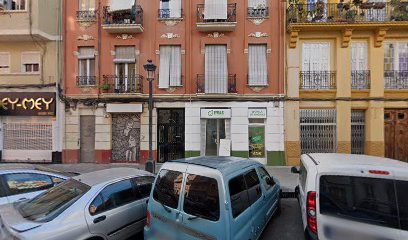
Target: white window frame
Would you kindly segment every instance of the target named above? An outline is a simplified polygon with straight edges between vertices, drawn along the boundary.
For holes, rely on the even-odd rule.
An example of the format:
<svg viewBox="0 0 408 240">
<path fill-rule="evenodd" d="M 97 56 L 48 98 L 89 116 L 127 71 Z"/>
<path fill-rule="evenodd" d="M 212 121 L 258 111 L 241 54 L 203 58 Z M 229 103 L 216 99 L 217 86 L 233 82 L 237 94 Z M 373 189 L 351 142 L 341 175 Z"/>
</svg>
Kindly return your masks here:
<svg viewBox="0 0 408 240">
<path fill-rule="evenodd" d="M 82 48 L 81 46 L 78 50 L 79 53 L 78 58 L 78 75 L 76 76 L 83 77 L 88 77 L 87 80 L 88 82 L 85 84 L 81 84 L 84 85 L 91 85 L 89 82 L 89 77 L 94 76 L 95 76 L 95 71 L 93 75 L 92 76 L 90 71 L 91 67 L 91 60 L 95 60 L 95 56 L 93 55 L 80 55 L 80 49 Z M 82 61 L 86 61 L 86 73 L 82 73 L 81 67 L 81 63 Z M 92 52 L 95 52 L 95 50 L 93 47 L 82 47 L 85 48 L 92 48 L 94 51 Z M 95 67 L 96 67 L 94 62 L 94 71 L 96 70 Z"/>
<path fill-rule="evenodd" d="M 384 43 L 385 45 L 392 44 L 393 46 L 393 54 L 392 59 L 393 65 L 393 69 L 389 70 L 390 71 L 399 71 L 400 69 L 400 60 L 399 55 L 401 51 L 401 50 L 400 46 L 404 45 L 408 46 L 408 41 L 388 41 Z M 384 53 L 384 61 L 385 59 L 385 51 Z M 385 68 L 385 66 L 384 65 L 384 70 L 387 71 Z"/>
<path fill-rule="evenodd" d="M 4 65 L 0 66 L 0 74 L 6 74 L 10 73 L 11 69 L 10 62 L 11 64 L 11 56 L 9 52 L 0 52 L 0 56 L 2 55 L 6 57 L 4 58 L 8 58 L 8 65 Z"/>
<path fill-rule="evenodd" d="M 23 12 L 27 11 L 27 5 L 29 0 L 7 0 L 9 2 L 8 4 L 4 4 L 4 11 L 7 12 Z M 16 4 L 15 6 L 19 8 L 13 9 L 11 9 L 12 3 L 14 1 L 16 2 Z M 25 3 L 24 4 L 24 8 L 21 8 L 21 2 Z"/>
<path fill-rule="evenodd" d="M 22 52 L 21 55 L 21 72 L 24 73 L 40 73 L 41 71 L 41 54 L 42 53 L 33 51 L 34 52 Z M 27 55 L 35 55 L 33 54 L 38 55 L 38 62 L 35 62 L 25 63 L 24 56 Z M 26 66 L 27 64 L 31 64 L 33 65 L 38 64 L 38 71 L 34 71 L 28 72 L 26 70 Z"/>
</svg>

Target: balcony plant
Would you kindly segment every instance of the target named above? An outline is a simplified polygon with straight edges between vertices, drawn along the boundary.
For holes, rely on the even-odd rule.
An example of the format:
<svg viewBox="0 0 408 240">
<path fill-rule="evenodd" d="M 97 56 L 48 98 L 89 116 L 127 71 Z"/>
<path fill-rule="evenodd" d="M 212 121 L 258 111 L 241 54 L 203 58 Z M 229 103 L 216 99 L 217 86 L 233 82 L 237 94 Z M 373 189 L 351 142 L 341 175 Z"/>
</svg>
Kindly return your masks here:
<svg viewBox="0 0 408 240">
<path fill-rule="evenodd" d="M 408 21 L 408 2 L 404 2 L 400 0 L 391 0 L 390 4 L 392 7 L 392 14 L 390 18 L 393 21 Z"/>
<path fill-rule="evenodd" d="M 311 21 L 314 22 L 318 21 L 324 18 L 325 10 L 325 3 L 321 0 L 320 0 L 316 2 L 314 9 L 310 10 L 308 15 L 311 17 Z"/>
<path fill-rule="evenodd" d="M 105 82 L 104 84 L 100 86 L 100 89 L 104 91 L 105 92 L 109 91 L 110 87 L 110 85 L 109 84 Z"/>
</svg>

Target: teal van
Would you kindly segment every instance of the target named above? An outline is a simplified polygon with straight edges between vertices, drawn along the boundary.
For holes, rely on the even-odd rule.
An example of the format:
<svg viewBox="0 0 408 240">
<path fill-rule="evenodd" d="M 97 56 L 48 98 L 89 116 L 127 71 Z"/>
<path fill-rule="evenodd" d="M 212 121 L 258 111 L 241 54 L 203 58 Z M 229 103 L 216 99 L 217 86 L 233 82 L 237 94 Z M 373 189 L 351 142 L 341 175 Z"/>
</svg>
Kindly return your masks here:
<svg viewBox="0 0 408 240">
<path fill-rule="evenodd" d="M 196 158 L 182 159 L 164 163 L 156 177 L 150 196 L 148 204 L 147 223 L 144 230 L 145 240 L 177 240 L 181 239 L 228 240 L 236 239 L 243 240 L 257 240 L 273 215 L 280 212 L 280 186 L 276 179 L 272 178 L 261 164 L 252 160 L 229 157 L 198 157 Z"/>
</svg>

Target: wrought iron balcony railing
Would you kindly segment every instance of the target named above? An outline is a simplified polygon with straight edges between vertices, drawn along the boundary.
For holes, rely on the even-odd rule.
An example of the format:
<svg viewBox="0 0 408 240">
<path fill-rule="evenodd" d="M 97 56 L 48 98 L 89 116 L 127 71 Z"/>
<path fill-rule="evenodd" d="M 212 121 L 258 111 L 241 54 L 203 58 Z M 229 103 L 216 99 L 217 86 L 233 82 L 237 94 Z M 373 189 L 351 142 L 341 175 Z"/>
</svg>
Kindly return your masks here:
<svg viewBox="0 0 408 240">
<path fill-rule="evenodd" d="M 298 23 L 345 23 L 349 22 L 353 23 L 376 22 L 405 21 L 408 21 L 408 2 L 391 1 L 389 2 L 374 2 L 352 3 L 345 2 L 333 3 L 324 3 L 322 0 L 315 3 L 303 4 L 290 4 L 287 10 L 287 20 L 289 24 Z"/>
<path fill-rule="evenodd" d="M 371 78 L 370 71 L 368 70 L 362 70 L 358 71 L 352 71 L 351 74 L 352 89 L 358 89 L 356 90 L 363 89 L 370 89 L 370 76 Z"/>
<path fill-rule="evenodd" d="M 124 76 L 114 75 L 105 75 L 103 76 L 104 80 L 104 83 L 102 87 L 101 86 L 102 90 L 108 93 L 143 93 L 143 76 L 137 74 L 135 75 Z"/>
<path fill-rule="evenodd" d="M 95 11 L 88 10 L 86 11 L 77 11 L 76 14 L 76 19 L 79 21 L 96 21 L 96 15 Z"/>
<path fill-rule="evenodd" d="M 248 10 L 248 17 L 251 18 L 265 18 L 269 17 L 269 8 L 267 7 L 261 8 L 257 8 L 249 7 Z"/>
<path fill-rule="evenodd" d="M 227 78 L 225 79 L 224 77 L 220 76 L 217 82 L 217 84 L 206 83 L 206 79 L 204 74 L 197 74 L 197 93 L 216 94 L 237 93 L 236 84 L 236 74 L 228 74 Z"/>
<path fill-rule="evenodd" d="M 77 86 L 95 86 L 96 84 L 96 76 L 77 76 L 76 79 Z"/>
<path fill-rule="evenodd" d="M 143 25 L 143 9 L 139 6 L 133 6 L 131 9 L 127 9 L 115 11 L 110 11 L 110 7 L 105 5 L 104 10 L 104 23 L 105 25 L 114 24 L 136 24 Z"/>
<path fill-rule="evenodd" d="M 175 19 L 182 18 L 183 16 L 183 10 L 181 9 L 176 10 L 174 9 L 159 9 L 158 12 L 158 18 L 161 19 Z"/>
<path fill-rule="evenodd" d="M 385 84 L 385 89 L 408 89 L 408 71 L 386 71 L 384 72 Z"/>
<path fill-rule="evenodd" d="M 236 3 L 231 3 L 233 4 L 228 4 L 227 9 L 227 19 L 205 19 L 204 13 L 205 5 L 206 4 L 198 4 L 197 7 L 197 23 L 225 22 L 236 22 L 236 14 L 237 16 L 236 7 Z"/>
<path fill-rule="evenodd" d="M 300 78 L 300 89 L 311 90 L 332 89 L 336 89 L 336 72 L 334 71 L 301 71 L 299 76 Z"/>
</svg>

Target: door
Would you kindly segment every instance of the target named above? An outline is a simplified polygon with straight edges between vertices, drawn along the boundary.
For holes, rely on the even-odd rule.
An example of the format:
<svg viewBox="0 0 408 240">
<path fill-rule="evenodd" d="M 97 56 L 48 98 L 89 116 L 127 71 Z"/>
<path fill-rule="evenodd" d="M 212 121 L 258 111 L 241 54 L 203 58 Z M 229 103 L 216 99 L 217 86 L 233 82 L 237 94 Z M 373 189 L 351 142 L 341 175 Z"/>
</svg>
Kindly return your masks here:
<svg viewBox="0 0 408 240">
<path fill-rule="evenodd" d="M 245 183 L 248 190 L 249 200 L 252 216 L 252 239 L 258 239 L 262 231 L 266 224 L 266 212 L 263 211 L 263 208 L 266 206 L 265 201 L 266 199 L 262 192 L 261 185 L 259 178 L 255 169 L 252 169 L 244 174 Z"/>
<path fill-rule="evenodd" d="M 141 196 L 130 179 L 126 179 L 109 185 L 102 190 L 85 210 L 86 218 L 90 232 L 94 234 L 102 234 L 110 240 L 124 239 L 142 230 L 145 223 L 146 213 L 144 210 L 144 206 L 146 203 L 146 198 L 142 198 Z"/>
<path fill-rule="evenodd" d="M 177 159 L 184 158 L 185 144 L 185 109 L 158 109 L 158 137 L 157 135 L 158 143 L 158 162 L 163 163 L 168 161 Z"/>
<path fill-rule="evenodd" d="M 220 139 L 226 139 L 225 119 L 207 119 L 206 122 L 206 156 L 217 156 L 219 155 L 219 151 Z"/>
<path fill-rule="evenodd" d="M 262 214 L 262 219 L 264 223 L 263 227 L 265 227 L 276 212 L 278 210 L 280 198 L 280 193 L 279 188 L 273 179 L 269 174 L 264 167 L 258 167 L 257 169 L 261 184 L 262 185 L 263 197 L 260 209 L 259 210 Z"/>
<path fill-rule="evenodd" d="M 135 83 L 136 71 L 135 64 L 133 63 L 117 63 L 116 66 L 116 75 L 117 77 L 115 81 L 115 92 L 118 93 L 125 93 L 134 91 L 136 86 L 135 87 L 136 81 Z"/>
<path fill-rule="evenodd" d="M 408 162 L 408 110 L 402 109 L 397 110 L 385 110 L 384 120 L 385 126 L 384 130 L 385 138 L 385 156 L 391 158 L 403 161 Z"/>
<path fill-rule="evenodd" d="M 95 116 L 93 115 L 84 115 L 80 116 L 80 162 L 83 163 L 94 163 L 95 161 Z"/>
<path fill-rule="evenodd" d="M 111 156 L 112 161 L 139 162 L 140 158 L 140 129 L 141 125 L 140 120 L 141 117 L 140 114 L 112 114 L 112 158 Z"/>
</svg>

